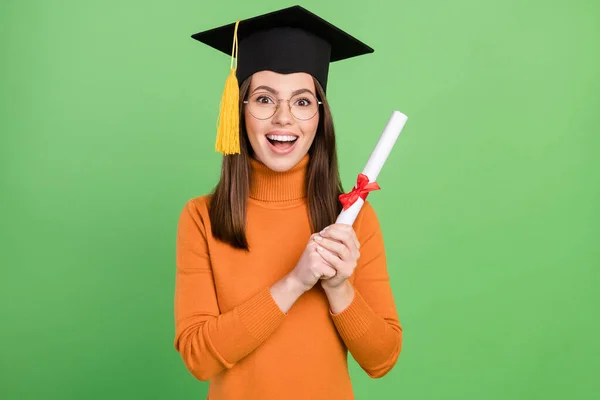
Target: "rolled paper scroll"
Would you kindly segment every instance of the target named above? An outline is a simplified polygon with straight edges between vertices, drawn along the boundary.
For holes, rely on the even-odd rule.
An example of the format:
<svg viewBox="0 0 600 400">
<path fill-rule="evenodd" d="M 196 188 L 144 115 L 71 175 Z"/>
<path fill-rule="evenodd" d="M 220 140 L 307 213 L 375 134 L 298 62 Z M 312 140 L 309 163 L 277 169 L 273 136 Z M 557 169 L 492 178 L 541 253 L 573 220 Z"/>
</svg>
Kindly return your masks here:
<svg viewBox="0 0 600 400">
<path fill-rule="evenodd" d="M 340 201 L 343 205 L 343 209 L 335 222 L 352 225 L 359 213 L 369 192 L 380 189 L 376 180 L 394 145 L 407 120 L 407 116 L 397 111 L 393 111 L 392 115 L 389 120 L 362 173 L 358 175 L 357 182 L 352 190 L 348 193 L 343 194 L 339 196 Z"/>
</svg>

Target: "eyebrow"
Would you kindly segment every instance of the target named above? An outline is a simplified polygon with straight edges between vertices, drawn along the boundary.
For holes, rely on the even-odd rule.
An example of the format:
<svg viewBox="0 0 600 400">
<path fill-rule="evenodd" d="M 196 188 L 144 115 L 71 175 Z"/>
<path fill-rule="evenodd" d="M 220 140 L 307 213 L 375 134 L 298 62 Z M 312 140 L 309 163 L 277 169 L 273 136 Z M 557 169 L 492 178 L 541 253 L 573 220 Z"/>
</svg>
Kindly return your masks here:
<svg viewBox="0 0 600 400">
<path fill-rule="evenodd" d="M 262 89 L 277 95 L 280 93 L 278 91 L 270 87 L 265 85 L 262 85 L 255 88 L 252 93 L 256 92 L 257 90 Z M 310 90 L 306 88 L 302 88 L 297 90 L 293 92 L 292 93 L 291 97 L 301 93 L 308 92 L 312 94 L 312 95 L 316 97 L 314 93 Z"/>
</svg>

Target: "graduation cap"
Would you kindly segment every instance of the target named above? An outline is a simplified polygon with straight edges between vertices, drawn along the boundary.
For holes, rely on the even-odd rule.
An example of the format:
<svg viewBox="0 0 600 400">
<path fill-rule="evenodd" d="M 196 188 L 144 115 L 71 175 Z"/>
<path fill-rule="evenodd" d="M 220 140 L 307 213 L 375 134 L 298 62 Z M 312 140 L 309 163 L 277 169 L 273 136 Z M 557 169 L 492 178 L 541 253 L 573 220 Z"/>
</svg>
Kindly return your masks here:
<svg viewBox="0 0 600 400">
<path fill-rule="evenodd" d="M 372 48 L 300 6 L 293 6 L 205 31 L 193 34 L 191 37 L 213 48 L 231 56 L 230 73 L 226 81 L 220 108 L 216 150 L 224 154 L 239 154 L 239 84 L 256 72 L 267 70 L 285 74 L 299 72 L 308 73 L 318 80 L 322 87 L 326 90 L 330 63 L 374 52 Z"/>
</svg>

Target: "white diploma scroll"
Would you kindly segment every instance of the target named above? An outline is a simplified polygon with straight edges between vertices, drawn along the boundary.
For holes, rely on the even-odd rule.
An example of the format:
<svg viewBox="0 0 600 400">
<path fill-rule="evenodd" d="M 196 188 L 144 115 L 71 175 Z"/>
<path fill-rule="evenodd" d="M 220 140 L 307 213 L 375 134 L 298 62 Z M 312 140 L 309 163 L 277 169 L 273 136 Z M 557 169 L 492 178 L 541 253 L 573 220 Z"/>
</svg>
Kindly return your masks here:
<svg viewBox="0 0 600 400">
<path fill-rule="evenodd" d="M 363 171 L 362 173 L 368 177 L 370 182 L 375 182 L 394 145 L 406 122 L 408 117 L 398 111 L 393 111 L 392 115 L 389 120 Z M 335 223 L 339 223 L 352 225 L 364 204 L 364 200 L 359 196 L 354 203 L 349 208 L 342 210 Z M 357 183 L 352 190 L 357 190 Z"/>
</svg>

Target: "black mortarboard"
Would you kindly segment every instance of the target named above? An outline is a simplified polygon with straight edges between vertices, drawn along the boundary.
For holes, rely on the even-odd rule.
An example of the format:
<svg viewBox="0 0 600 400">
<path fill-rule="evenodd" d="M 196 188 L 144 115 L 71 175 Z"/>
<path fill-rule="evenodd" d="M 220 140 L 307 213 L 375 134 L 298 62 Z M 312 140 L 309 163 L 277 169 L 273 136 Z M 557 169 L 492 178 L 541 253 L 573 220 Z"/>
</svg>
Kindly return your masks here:
<svg viewBox="0 0 600 400">
<path fill-rule="evenodd" d="M 302 7 L 298 5 L 194 34 L 191 37 L 224 53 L 232 56 L 231 74 L 226 85 L 221 104 L 221 108 L 217 149 L 225 154 L 239 153 L 238 131 L 239 121 L 234 116 L 238 112 L 234 81 L 236 87 L 255 72 L 266 70 L 282 73 L 306 72 L 318 80 L 322 87 L 326 91 L 329 68 L 329 63 L 373 52 L 372 48 Z M 233 58 L 237 56 L 237 67 L 233 67 Z"/>
</svg>

